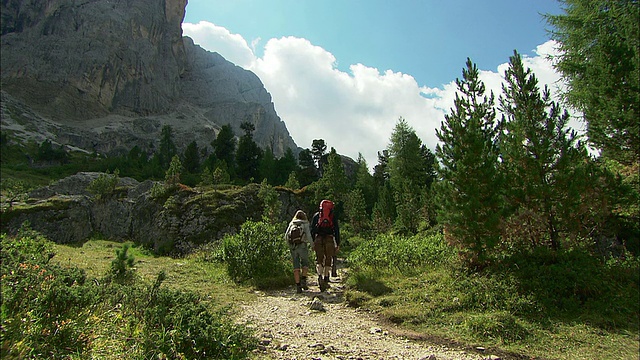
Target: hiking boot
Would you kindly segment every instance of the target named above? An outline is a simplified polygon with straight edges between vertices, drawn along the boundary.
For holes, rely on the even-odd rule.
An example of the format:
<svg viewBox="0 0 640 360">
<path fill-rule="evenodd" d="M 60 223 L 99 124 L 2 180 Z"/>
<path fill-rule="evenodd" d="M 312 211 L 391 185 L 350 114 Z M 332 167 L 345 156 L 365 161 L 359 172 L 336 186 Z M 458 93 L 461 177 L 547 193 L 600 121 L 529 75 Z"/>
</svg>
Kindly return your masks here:
<svg viewBox="0 0 640 360">
<path fill-rule="evenodd" d="M 323 292 L 327 290 L 327 284 L 321 276 L 319 276 L 318 279 L 318 283 L 320 290 L 320 292 Z"/>
<path fill-rule="evenodd" d="M 329 276 L 325 276 L 324 279 L 325 286 L 327 289 L 330 288 L 330 278 Z"/>
<path fill-rule="evenodd" d="M 331 277 L 337 278 L 338 276 L 337 271 L 333 270 L 331 274 Z"/>
<path fill-rule="evenodd" d="M 309 289 L 307 283 L 307 277 L 301 277 L 301 286 L 303 290 L 307 290 Z"/>
<path fill-rule="evenodd" d="M 299 284 L 297 284 L 296 287 L 296 292 L 297 294 L 301 294 L 303 291 L 301 290 L 303 290 L 301 285 Z"/>
</svg>

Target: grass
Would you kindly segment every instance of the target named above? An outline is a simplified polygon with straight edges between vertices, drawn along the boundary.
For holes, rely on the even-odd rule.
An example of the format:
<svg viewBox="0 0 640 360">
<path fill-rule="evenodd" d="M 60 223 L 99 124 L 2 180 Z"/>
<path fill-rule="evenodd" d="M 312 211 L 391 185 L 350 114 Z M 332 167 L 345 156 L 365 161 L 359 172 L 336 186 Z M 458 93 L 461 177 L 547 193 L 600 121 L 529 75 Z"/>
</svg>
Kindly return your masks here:
<svg viewBox="0 0 640 360">
<path fill-rule="evenodd" d="M 162 256 L 154 256 L 143 248 L 131 245 L 129 252 L 135 259 L 134 267 L 137 273 L 145 282 L 152 283 L 161 271 L 165 271 L 166 277 L 163 285 L 176 290 L 183 290 L 192 291 L 213 299 L 217 304 L 228 305 L 241 301 L 251 300 L 250 288 L 235 284 L 228 276 L 224 265 L 218 263 L 202 261 L 201 254 L 196 254 L 183 258 L 178 259 Z M 99 278 L 107 272 L 115 256 L 115 249 L 121 247 L 121 243 L 106 240 L 92 239 L 79 246 L 55 244 L 56 256 L 50 261 L 65 266 L 76 266 L 85 270 L 89 278 Z"/>
<path fill-rule="evenodd" d="M 479 308 L 470 307 L 465 298 L 469 294 L 450 284 L 456 280 L 443 269 L 434 268 L 412 278 L 396 271 L 383 271 L 375 278 L 362 287 L 353 283 L 353 278 L 349 279 L 350 289 L 345 297 L 352 306 L 360 306 L 373 310 L 389 321 L 431 339 L 437 338 L 443 341 L 475 347 L 498 348 L 506 352 L 547 359 L 637 359 L 639 348 L 637 328 L 604 329 L 577 318 L 569 320 L 543 318 L 534 319 L 490 306 L 484 309 L 481 303 L 475 303 Z M 487 304 L 492 296 L 517 297 L 517 294 L 510 294 L 486 292 Z M 380 286 L 390 289 L 376 296 L 360 289 L 379 291 Z M 476 285 L 482 286 L 483 280 Z"/>
<path fill-rule="evenodd" d="M 346 301 L 352 306 L 362 307 L 375 311 L 387 320 L 419 338 L 424 338 L 471 348 L 481 346 L 505 356 L 550 359 L 637 359 L 639 354 L 637 264 L 602 264 L 597 261 L 587 261 L 581 252 L 564 254 L 559 262 L 546 267 L 523 263 L 521 271 L 514 266 L 497 265 L 478 273 L 468 273 L 444 252 L 441 260 L 429 263 L 425 260 L 433 257 L 434 239 L 412 237 L 412 241 L 420 241 L 427 250 L 423 257 L 418 249 L 406 257 L 412 266 L 403 266 L 404 257 L 398 249 L 407 240 L 386 236 L 383 242 L 365 242 L 349 256 L 352 268 L 347 283 Z M 416 259 L 425 259 L 424 265 L 416 265 Z"/>
<path fill-rule="evenodd" d="M 537 285 L 530 279 L 536 276 L 534 266 L 523 267 L 528 274 L 522 274 L 510 267 L 475 273 L 465 273 L 440 245 L 437 238 L 411 238 L 423 243 L 411 251 L 401 251 L 402 244 L 412 244 L 406 239 L 385 236 L 376 249 L 371 248 L 370 243 L 363 241 L 348 251 L 351 266 L 346 301 L 352 306 L 369 308 L 419 338 L 473 348 L 479 345 L 507 358 L 520 357 L 551 359 L 638 359 L 638 307 L 625 309 L 625 305 L 637 305 L 637 283 L 624 285 L 627 280 L 637 279 L 637 265 L 612 266 L 601 271 L 580 255 L 566 255 L 561 264 L 552 264 L 559 275 L 567 272 L 560 267 L 575 262 L 584 268 L 570 279 L 569 287 L 584 283 L 582 287 L 573 289 L 581 296 L 590 296 L 574 307 L 572 301 L 560 301 L 549 294 L 564 286 L 563 279 L 556 278 L 554 283 L 546 283 L 547 290 L 528 293 L 524 290 Z M 210 251 L 201 251 L 180 259 L 152 255 L 143 248 L 132 245 L 129 252 L 134 258 L 135 273 L 147 284 L 152 284 L 161 272 L 167 274 L 163 286 L 179 291 L 193 291 L 217 306 L 226 306 L 253 299 L 253 288 L 233 283 L 224 265 L 210 260 Z M 85 320 L 80 329 L 92 329 L 92 357 L 117 358 L 126 354 L 125 350 L 137 353 L 126 337 L 113 335 L 127 333 L 121 329 L 131 329 L 132 322 L 117 305 L 101 309 L 99 316 L 88 314 L 78 317 Z M 56 254 L 50 261 L 65 268 L 77 267 L 85 270 L 88 279 L 102 279 L 109 269 L 123 243 L 93 239 L 77 246 L 52 244 Z M 596 291 L 591 288 L 593 283 L 601 285 L 605 279 L 611 284 Z M 615 311 L 629 315 L 614 319 L 610 314 Z M 412 266 L 403 265 L 403 256 L 411 257 Z M 385 261 L 385 256 L 393 257 L 393 262 Z M 136 335 L 137 331 L 135 326 L 130 332 Z M 584 295 L 584 288 L 591 292 Z M 372 259 L 376 266 L 368 264 Z M 593 281 L 586 280 L 601 277 Z"/>
</svg>

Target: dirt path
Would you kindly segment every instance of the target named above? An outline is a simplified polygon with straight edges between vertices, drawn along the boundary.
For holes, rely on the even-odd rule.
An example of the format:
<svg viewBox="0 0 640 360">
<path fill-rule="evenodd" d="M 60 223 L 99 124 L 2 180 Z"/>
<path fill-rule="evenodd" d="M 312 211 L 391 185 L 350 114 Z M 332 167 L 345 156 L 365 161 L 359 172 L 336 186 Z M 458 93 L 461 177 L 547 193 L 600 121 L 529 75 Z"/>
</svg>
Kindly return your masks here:
<svg viewBox="0 0 640 360">
<path fill-rule="evenodd" d="M 258 293 L 259 297 L 255 302 L 241 306 L 240 320 L 256 330 L 261 342 L 256 354 L 261 358 L 274 359 L 341 359 L 345 360 L 374 359 L 465 360 L 500 359 L 492 354 L 450 348 L 443 345 L 436 345 L 410 339 L 399 334 L 400 332 L 391 325 L 382 325 L 374 314 L 347 306 L 343 299 L 344 286 L 340 282 L 340 278 L 332 278 L 331 289 L 320 294 L 317 284 L 317 279 L 310 277 L 310 289 L 302 294 L 296 294 L 294 287 L 278 291 Z M 346 269 L 339 269 L 339 275 L 344 276 Z M 322 310 L 312 310 L 314 306 L 322 307 Z"/>
</svg>

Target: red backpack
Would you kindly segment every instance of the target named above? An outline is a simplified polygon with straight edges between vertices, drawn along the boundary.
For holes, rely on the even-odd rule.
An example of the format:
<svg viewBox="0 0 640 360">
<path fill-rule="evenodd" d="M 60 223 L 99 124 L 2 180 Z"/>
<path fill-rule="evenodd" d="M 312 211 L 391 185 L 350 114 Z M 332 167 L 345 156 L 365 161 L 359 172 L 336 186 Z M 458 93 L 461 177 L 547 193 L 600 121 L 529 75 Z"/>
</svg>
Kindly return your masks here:
<svg viewBox="0 0 640 360">
<path fill-rule="evenodd" d="M 325 235 L 334 235 L 333 223 L 334 209 L 334 205 L 332 201 L 328 200 L 322 200 L 320 204 L 319 215 L 317 226 L 317 230 L 318 234 Z"/>
</svg>

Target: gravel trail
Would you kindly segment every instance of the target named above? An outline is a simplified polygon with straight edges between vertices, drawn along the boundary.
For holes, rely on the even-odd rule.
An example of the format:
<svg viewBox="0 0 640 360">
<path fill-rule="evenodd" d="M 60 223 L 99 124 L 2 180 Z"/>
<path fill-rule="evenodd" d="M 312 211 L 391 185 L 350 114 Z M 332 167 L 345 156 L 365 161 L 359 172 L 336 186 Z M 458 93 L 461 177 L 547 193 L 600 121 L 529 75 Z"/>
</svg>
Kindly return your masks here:
<svg viewBox="0 0 640 360">
<path fill-rule="evenodd" d="M 500 359 L 500 357 L 478 349 L 457 349 L 443 344 L 431 344 L 424 340 L 416 340 L 402 334 L 407 334 L 392 325 L 382 324 L 375 314 L 356 308 L 348 307 L 343 298 L 344 287 L 338 278 L 332 278 L 331 289 L 320 294 L 315 277 L 309 277 L 310 288 L 302 294 L 295 294 L 295 287 L 277 291 L 259 292 L 256 302 L 240 305 L 240 321 L 255 329 L 261 343 L 255 353 L 259 358 L 272 359 L 339 359 L 344 360 L 389 359 L 448 360 L 465 360 Z M 339 275 L 345 275 L 345 269 L 339 269 Z"/>
</svg>

